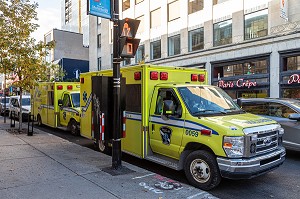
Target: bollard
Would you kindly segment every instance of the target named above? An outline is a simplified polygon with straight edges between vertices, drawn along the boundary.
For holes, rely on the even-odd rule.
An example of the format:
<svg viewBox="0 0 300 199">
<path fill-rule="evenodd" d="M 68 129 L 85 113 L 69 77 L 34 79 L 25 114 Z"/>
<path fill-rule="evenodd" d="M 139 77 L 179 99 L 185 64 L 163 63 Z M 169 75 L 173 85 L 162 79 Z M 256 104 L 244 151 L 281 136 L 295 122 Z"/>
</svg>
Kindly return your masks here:
<svg viewBox="0 0 300 199">
<path fill-rule="evenodd" d="M 11 118 L 10 127 L 15 127 L 15 111 L 11 111 L 10 115 L 11 113 Z"/>
<path fill-rule="evenodd" d="M 28 116 L 28 129 L 27 133 L 28 131 L 27 135 L 29 136 L 33 136 L 33 128 L 34 116 L 29 113 Z M 31 125 L 31 132 L 30 129 L 30 123 Z"/>
</svg>

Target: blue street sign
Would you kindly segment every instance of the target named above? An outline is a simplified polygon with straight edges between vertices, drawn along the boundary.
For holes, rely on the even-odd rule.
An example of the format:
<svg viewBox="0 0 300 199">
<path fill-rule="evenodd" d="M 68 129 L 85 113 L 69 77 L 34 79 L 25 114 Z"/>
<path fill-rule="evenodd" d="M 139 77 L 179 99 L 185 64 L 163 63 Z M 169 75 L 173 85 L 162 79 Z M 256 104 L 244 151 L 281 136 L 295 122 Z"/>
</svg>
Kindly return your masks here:
<svg viewBox="0 0 300 199">
<path fill-rule="evenodd" d="M 88 0 L 88 14 L 93 15 L 99 17 L 110 19 L 112 18 L 111 15 L 111 0 Z"/>
</svg>

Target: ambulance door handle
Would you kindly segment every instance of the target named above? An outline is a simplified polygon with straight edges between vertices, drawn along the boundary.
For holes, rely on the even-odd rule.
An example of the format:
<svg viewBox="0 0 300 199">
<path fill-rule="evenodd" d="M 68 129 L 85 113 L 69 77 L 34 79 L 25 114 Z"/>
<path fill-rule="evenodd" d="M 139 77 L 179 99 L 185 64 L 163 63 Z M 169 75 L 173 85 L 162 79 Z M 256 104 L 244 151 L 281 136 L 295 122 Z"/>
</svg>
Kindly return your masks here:
<svg viewBox="0 0 300 199">
<path fill-rule="evenodd" d="M 155 131 L 155 124 L 152 124 L 152 135 Z"/>
</svg>

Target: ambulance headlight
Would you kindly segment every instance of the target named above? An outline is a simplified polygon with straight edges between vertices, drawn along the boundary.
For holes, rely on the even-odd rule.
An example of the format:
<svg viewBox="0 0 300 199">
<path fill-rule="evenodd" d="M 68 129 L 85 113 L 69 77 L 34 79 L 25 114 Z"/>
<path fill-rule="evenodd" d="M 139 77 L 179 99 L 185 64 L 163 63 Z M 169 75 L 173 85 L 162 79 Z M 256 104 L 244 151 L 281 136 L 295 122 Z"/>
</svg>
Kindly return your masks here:
<svg viewBox="0 0 300 199">
<path fill-rule="evenodd" d="M 242 136 L 234 137 L 228 136 L 224 136 L 223 143 L 223 148 L 227 156 L 227 157 L 234 158 L 239 158 L 243 156 L 244 150 L 244 137 Z"/>
</svg>

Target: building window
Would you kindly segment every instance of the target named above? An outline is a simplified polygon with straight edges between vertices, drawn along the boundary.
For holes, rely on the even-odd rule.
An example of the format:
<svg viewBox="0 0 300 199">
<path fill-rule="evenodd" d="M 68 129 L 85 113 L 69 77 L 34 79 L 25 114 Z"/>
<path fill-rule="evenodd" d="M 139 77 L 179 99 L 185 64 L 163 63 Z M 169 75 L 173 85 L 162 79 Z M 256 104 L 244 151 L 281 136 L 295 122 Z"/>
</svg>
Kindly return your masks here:
<svg viewBox="0 0 300 199">
<path fill-rule="evenodd" d="M 156 41 L 152 42 L 151 42 L 150 46 L 151 50 L 151 59 L 157 59 L 161 58 L 161 40 Z"/>
<path fill-rule="evenodd" d="M 171 56 L 175 55 L 180 54 L 180 35 L 176 35 L 176 36 L 169 37 L 168 40 L 168 52 L 169 56 Z"/>
<path fill-rule="evenodd" d="M 140 45 L 137 50 L 136 53 L 135 57 L 136 61 L 136 63 L 138 63 L 144 61 L 145 61 L 145 50 L 144 45 Z"/>
<path fill-rule="evenodd" d="M 150 28 L 152 28 L 157 27 L 161 25 L 161 9 L 160 8 L 153 11 L 151 11 L 150 16 L 151 17 L 150 20 Z"/>
<path fill-rule="evenodd" d="M 138 28 L 137 33 L 143 33 L 144 31 L 144 16 L 145 15 L 141 16 L 135 19 L 140 20 L 140 23 Z"/>
<path fill-rule="evenodd" d="M 283 71 L 289 71 L 300 70 L 300 55 L 296 56 L 286 57 L 283 59 Z"/>
<path fill-rule="evenodd" d="M 70 0 L 65 0 L 65 24 L 69 23 L 71 21 L 72 15 L 72 1 Z"/>
<path fill-rule="evenodd" d="M 228 21 L 224 21 L 214 24 L 214 46 L 218 46 L 232 43 L 232 20 L 226 20 Z"/>
<path fill-rule="evenodd" d="M 253 13 L 246 15 L 245 16 L 245 40 L 261 37 L 269 35 L 268 34 L 268 9 L 264 10 Z"/>
<path fill-rule="evenodd" d="M 188 0 L 188 14 L 191 14 L 201 10 L 203 10 L 203 0 Z"/>
<path fill-rule="evenodd" d="M 130 8 L 130 0 L 123 0 L 122 9 L 122 11 L 124 11 Z"/>
<path fill-rule="evenodd" d="M 169 22 L 173 20 L 178 19 L 180 16 L 180 1 L 176 0 L 178 1 L 175 1 L 171 3 L 168 4 L 168 20 Z"/>
<path fill-rule="evenodd" d="M 225 2 L 229 0 L 213 0 L 213 5 L 219 4 Z"/>
<path fill-rule="evenodd" d="M 101 34 L 98 34 L 97 37 L 97 44 L 98 48 L 101 48 Z"/>
<path fill-rule="evenodd" d="M 200 28 L 198 29 L 194 29 L 196 30 L 189 31 L 189 36 L 188 34 L 189 40 L 189 52 L 202 49 L 204 48 L 204 28 Z"/>
<path fill-rule="evenodd" d="M 102 68 L 102 64 L 101 57 L 98 57 L 97 64 L 98 71 L 100 71 Z"/>
<path fill-rule="evenodd" d="M 144 1 L 145 0 L 135 0 L 135 4 L 138 4 Z"/>
</svg>

